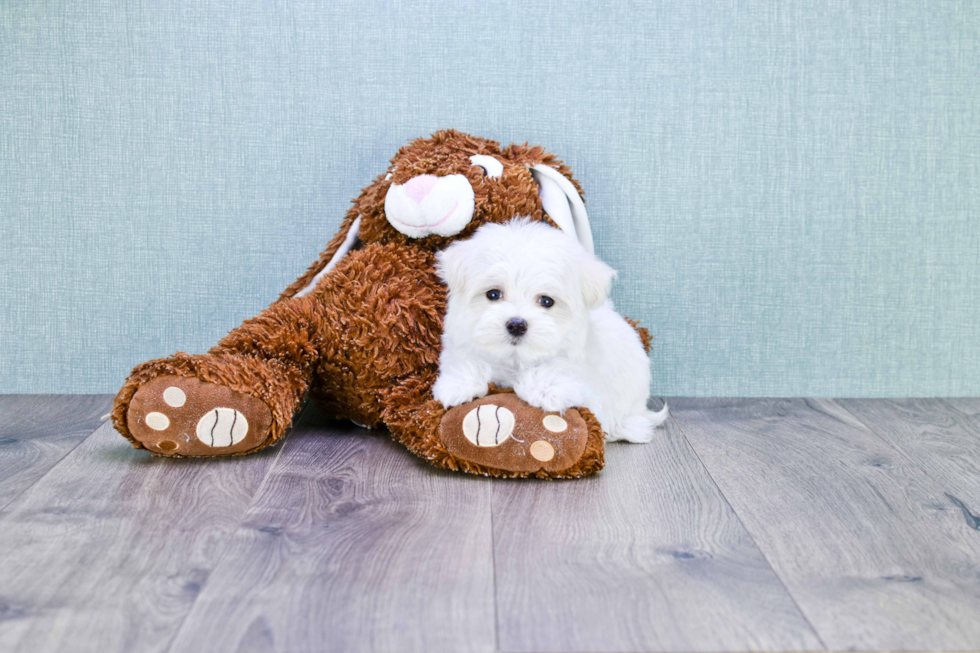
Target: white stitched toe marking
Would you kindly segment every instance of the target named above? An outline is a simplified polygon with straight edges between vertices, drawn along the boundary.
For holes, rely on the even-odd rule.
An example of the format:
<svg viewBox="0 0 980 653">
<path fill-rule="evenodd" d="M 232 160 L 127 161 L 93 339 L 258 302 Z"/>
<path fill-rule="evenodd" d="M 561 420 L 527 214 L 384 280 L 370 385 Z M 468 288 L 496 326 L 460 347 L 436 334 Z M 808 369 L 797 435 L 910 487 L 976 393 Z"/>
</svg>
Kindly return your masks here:
<svg viewBox="0 0 980 653">
<path fill-rule="evenodd" d="M 489 404 L 485 404 L 473 409 L 465 416 L 462 426 L 465 437 L 475 445 L 483 447 L 493 447 L 502 444 L 513 432 L 515 424 L 515 415 L 507 408 Z"/>
<path fill-rule="evenodd" d="M 169 406 L 177 408 L 183 406 L 186 401 L 186 394 L 179 388 L 174 386 L 170 386 L 163 393 L 163 399 Z"/>
<path fill-rule="evenodd" d="M 567 422 L 559 416 L 555 415 L 548 415 L 543 420 L 543 426 L 548 430 L 556 433 L 565 431 L 568 427 Z"/>
<path fill-rule="evenodd" d="M 203 416 L 199 421 L 196 427 L 196 434 L 198 439 L 205 444 L 212 447 L 226 447 L 239 443 L 246 435 L 248 431 L 248 423 L 246 417 L 240 412 L 231 408 L 220 407 L 212 410 Z"/>
<path fill-rule="evenodd" d="M 158 412 L 149 412 L 145 418 L 145 422 L 152 430 L 161 431 L 168 429 L 170 423 L 169 419 L 165 414 Z"/>
</svg>

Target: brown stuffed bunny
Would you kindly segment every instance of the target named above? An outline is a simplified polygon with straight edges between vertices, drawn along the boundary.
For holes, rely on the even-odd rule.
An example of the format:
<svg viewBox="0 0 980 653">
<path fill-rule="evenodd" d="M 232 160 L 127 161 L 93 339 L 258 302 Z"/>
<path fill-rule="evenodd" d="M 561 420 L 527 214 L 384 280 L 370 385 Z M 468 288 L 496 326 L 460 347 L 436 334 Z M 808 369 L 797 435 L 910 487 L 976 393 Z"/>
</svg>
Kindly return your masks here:
<svg viewBox="0 0 980 653">
<path fill-rule="evenodd" d="M 436 276 L 434 253 L 456 239 L 467 238 L 481 225 L 527 215 L 573 233 L 591 251 L 592 241 L 581 193 L 568 168 L 541 147 L 513 144 L 502 149 L 496 142 L 449 130 L 401 147 L 388 171 L 360 194 L 319 260 L 267 309 L 234 330 L 205 355 L 180 354 L 138 365 L 115 398 L 113 418 L 116 429 L 138 447 L 166 457 L 240 455 L 257 451 L 281 439 L 308 392 L 326 414 L 371 427 L 386 426 L 396 440 L 435 465 L 489 476 L 568 478 L 594 473 L 603 466 L 603 430 L 586 408 L 550 414 L 530 406 L 510 392 L 494 388 L 485 398 L 446 411 L 432 396 L 431 387 L 437 376 L 446 289 Z"/>
</svg>

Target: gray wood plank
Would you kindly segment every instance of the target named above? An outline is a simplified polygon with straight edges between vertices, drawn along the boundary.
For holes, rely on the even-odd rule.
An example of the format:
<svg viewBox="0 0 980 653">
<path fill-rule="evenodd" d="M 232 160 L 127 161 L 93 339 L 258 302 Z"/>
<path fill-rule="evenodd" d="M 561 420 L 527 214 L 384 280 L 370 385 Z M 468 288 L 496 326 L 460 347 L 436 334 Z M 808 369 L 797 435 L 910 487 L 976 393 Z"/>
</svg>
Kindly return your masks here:
<svg viewBox="0 0 980 653">
<path fill-rule="evenodd" d="M 440 471 L 411 455 L 385 432 L 369 432 L 349 424 L 336 422 L 297 427 L 235 536 L 233 549 L 210 578 L 171 651 L 484 651 L 495 650 L 489 480 Z"/>
<path fill-rule="evenodd" d="M 968 428 L 974 433 L 980 435 L 980 398 L 945 398 L 940 401 L 952 409 L 957 415 L 957 419 L 961 419 L 964 427 Z"/>
<path fill-rule="evenodd" d="M 675 418 L 710 473 L 824 642 L 834 650 L 977 650 L 980 645 L 980 534 L 966 525 L 944 493 L 944 489 L 835 402 L 828 400 L 690 400 L 671 400 Z"/>
<path fill-rule="evenodd" d="M 848 399 L 837 401 L 868 427 L 936 481 L 943 489 L 947 497 L 970 523 L 976 524 L 975 514 L 980 510 L 980 422 L 976 422 L 976 415 L 980 415 L 980 400 L 971 405 L 963 400 L 952 400 L 948 403 L 938 399 Z M 964 410 L 955 409 L 956 404 L 960 405 Z"/>
<path fill-rule="evenodd" d="M 941 401 L 969 418 L 970 423 L 974 429 L 980 429 L 980 398 L 944 398 Z"/>
<path fill-rule="evenodd" d="M 100 425 L 102 416 L 111 410 L 112 395 L 0 395 L 0 510 L 36 481 Z"/>
<path fill-rule="evenodd" d="M 606 468 L 596 477 L 566 482 L 493 482 L 493 517 L 499 642 L 502 651 L 689 651 L 812 650 L 824 648 L 673 422 L 669 421 L 649 445 L 608 444 Z"/>
<path fill-rule="evenodd" d="M 101 653 L 117 651 L 165 651 L 221 555 L 278 450 L 269 450 L 245 457 L 204 460 L 161 459 L 135 450 L 106 423 L 6 508 L 0 518 L 0 551 L 5 552 L 0 571 L 0 651 L 91 651 Z"/>
</svg>

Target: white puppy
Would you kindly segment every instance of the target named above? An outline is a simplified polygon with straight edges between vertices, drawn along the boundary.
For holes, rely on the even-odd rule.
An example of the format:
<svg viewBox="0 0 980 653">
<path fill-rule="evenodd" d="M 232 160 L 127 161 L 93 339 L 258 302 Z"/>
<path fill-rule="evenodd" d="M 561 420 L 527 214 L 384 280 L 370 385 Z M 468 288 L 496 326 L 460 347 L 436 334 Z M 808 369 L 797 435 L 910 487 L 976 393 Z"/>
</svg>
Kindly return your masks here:
<svg viewBox="0 0 980 653">
<path fill-rule="evenodd" d="M 609 440 L 650 441 L 655 427 L 666 421 L 667 407 L 656 413 L 646 409 L 650 380 L 649 361 L 637 332 L 617 313 L 607 298 L 615 271 L 583 248 L 574 238 L 543 223 L 520 218 L 503 225 L 491 224 L 481 227 L 470 239 L 456 242 L 438 254 L 438 273 L 449 289 L 439 376 L 433 388 L 434 397 L 447 408 L 487 395 L 489 382 L 514 389 L 517 395 L 530 404 L 547 411 L 562 411 L 575 406 L 585 406 L 597 416 Z"/>
</svg>

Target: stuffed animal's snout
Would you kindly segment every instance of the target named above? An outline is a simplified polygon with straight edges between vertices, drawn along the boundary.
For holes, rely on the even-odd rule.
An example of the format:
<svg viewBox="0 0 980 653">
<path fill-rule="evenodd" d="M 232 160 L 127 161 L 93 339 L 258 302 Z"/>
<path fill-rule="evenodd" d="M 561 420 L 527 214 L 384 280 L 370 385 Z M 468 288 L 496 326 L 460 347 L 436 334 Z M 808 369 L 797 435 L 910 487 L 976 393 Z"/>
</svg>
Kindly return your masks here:
<svg viewBox="0 0 980 653">
<path fill-rule="evenodd" d="M 416 203 L 421 203 L 426 196 L 433 190 L 439 178 L 433 175 L 419 175 L 409 180 L 403 187 L 407 195 Z"/>
<path fill-rule="evenodd" d="M 385 214 L 388 221 L 397 231 L 411 238 L 421 238 L 434 234 L 446 237 L 457 234 L 464 229 L 473 217 L 474 203 L 474 192 L 469 180 L 463 175 L 456 174 L 439 177 L 432 175 L 418 175 L 403 184 L 391 184 L 385 198 Z"/>
</svg>

